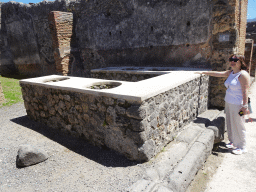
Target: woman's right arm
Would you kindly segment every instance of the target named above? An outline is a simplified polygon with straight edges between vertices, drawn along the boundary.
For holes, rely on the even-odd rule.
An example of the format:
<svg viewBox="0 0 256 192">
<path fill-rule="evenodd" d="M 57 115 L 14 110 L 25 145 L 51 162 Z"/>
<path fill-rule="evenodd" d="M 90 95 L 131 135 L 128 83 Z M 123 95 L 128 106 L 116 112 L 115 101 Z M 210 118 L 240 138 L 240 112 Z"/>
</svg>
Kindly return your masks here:
<svg viewBox="0 0 256 192">
<path fill-rule="evenodd" d="M 232 70 L 229 70 L 225 71 L 208 71 L 194 72 L 198 74 L 203 74 L 216 77 L 228 77 L 230 75 L 231 71 Z"/>
</svg>

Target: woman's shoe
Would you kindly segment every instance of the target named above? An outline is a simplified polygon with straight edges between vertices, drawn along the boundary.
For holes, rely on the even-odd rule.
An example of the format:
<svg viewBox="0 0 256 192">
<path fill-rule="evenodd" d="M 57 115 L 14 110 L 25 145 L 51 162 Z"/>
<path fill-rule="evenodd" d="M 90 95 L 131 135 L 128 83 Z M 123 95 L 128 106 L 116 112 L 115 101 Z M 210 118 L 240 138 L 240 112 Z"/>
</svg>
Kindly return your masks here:
<svg viewBox="0 0 256 192">
<path fill-rule="evenodd" d="M 246 147 L 245 149 L 238 148 L 233 150 L 232 149 L 232 153 L 236 155 L 240 155 L 247 152 L 247 151 Z"/>
<path fill-rule="evenodd" d="M 233 148 L 234 148 L 233 143 L 231 142 L 227 144 L 226 143 L 226 147 L 230 149 Z"/>
</svg>

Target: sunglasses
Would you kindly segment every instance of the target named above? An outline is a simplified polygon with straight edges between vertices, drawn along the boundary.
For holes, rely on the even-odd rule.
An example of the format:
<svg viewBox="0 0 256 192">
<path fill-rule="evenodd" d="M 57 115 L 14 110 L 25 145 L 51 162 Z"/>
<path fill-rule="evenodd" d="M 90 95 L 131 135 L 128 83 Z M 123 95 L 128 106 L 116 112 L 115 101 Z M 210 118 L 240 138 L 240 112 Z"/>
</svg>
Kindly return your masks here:
<svg viewBox="0 0 256 192">
<path fill-rule="evenodd" d="M 232 61 L 236 62 L 240 59 L 234 58 L 229 58 L 229 61 L 232 62 Z"/>
</svg>

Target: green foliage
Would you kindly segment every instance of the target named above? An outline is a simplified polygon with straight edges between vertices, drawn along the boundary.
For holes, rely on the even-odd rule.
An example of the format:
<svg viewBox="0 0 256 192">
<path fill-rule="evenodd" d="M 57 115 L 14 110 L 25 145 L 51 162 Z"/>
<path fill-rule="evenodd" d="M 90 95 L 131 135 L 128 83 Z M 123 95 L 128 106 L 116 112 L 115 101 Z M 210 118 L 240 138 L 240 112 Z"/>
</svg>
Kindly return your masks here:
<svg viewBox="0 0 256 192">
<path fill-rule="evenodd" d="M 23 101 L 22 96 L 21 88 L 19 84 L 19 79 L 4 77 L 0 76 L 1 85 L 3 90 L 4 96 L 6 101 L 2 105 L 2 106 L 0 104 L 0 107 L 4 106 L 9 106 L 16 103 Z"/>
<path fill-rule="evenodd" d="M 107 124 L 108 125 L 106 121 L 107 120 L 104 120 L 103 125 L 104 128 Z"/>
<path fill-rule="evenodd" d="M 161 151 L 161 152 L 165 152 L 166 150 L 166 148 L 164 146 L 162 150 Z"/>
</svg>

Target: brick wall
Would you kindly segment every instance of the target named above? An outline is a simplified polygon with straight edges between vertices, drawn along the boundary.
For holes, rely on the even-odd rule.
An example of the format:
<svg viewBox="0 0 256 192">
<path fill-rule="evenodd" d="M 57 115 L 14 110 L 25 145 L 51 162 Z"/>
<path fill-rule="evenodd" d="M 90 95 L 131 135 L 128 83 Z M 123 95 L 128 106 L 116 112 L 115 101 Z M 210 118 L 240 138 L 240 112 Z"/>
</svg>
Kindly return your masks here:
<svg viewBox="0 0 256 192">
<path fill-rule="evenodd" d="M 73 24 L 73 14 L 68 12 L 52 11 L 49 15 L 49 23 L 52 36 L 53 46 L 54 52 L 54 56 L 57 74 L 66 75 L 69 73 L 70 55 L 71 47 L 70 48 L 72 34 Z"/>
</svg>

